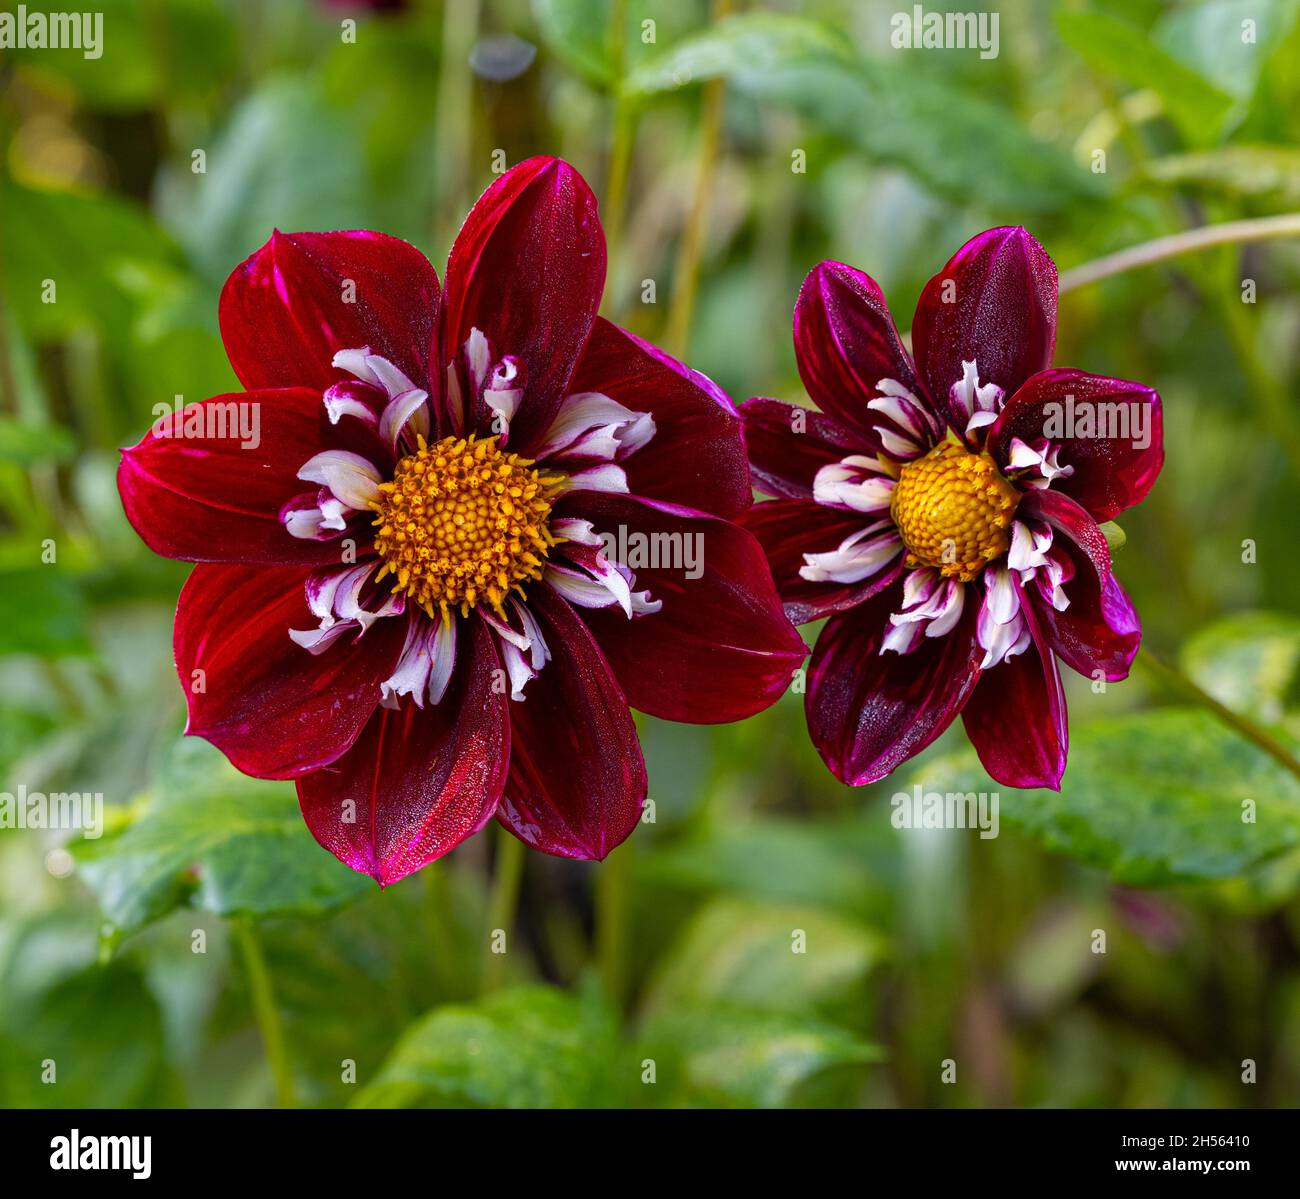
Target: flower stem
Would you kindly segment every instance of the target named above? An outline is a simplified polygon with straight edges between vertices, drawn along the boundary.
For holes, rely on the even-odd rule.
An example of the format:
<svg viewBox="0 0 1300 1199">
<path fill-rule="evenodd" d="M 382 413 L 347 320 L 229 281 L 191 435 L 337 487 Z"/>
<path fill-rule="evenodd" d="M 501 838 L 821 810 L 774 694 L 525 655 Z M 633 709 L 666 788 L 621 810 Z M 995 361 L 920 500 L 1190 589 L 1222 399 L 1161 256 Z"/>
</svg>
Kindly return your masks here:
<svg viewBox="0 0 1300 1199">
<path fill-rule="evenodd" d="M 1135 661 L 1145 669 L 1150 676 L 1181 692 L 1205 708 L 1220 721 L 1259 748 L 1296 777 L 1300 779 L 1300 761 L 1293 752 L 1270 733 L 1246 717 L 1226 706 L 1180 671 L 1166 663 L 1143 646 Z"/>
<path fill-rule="evenodd" d="M 524 864 L 524 844 L 503 828 L 498 828 L 495 872 L 488 906 L 484 961 L 481 984 L 482 993 L 487 994 L 499 987 L 504 977 L 506 952 L 494 952 L 495 931 L 499 929 L 504 931 L 507 939 L 502 948 L 508 952 L 509 938 L 513 933 Z"/>
<path fill-rule="evenodd" d="M 697 289 L 700 257 L 712 190 L 723 115 L 725 79 L 717 78 L 705 83 L 704 88 L 698 167 L 692 203 L 683 231 L 675 271 L 671 308 L 665 340 L 666 347 L 673 356 L 683 357 L 687 350 Z M 728 15 L 732 8 L 732 0 L 714 0 L 712 14 L 714 22 Z"/>
<path fill-rule="evenodd" d="M 1091 261 L 1067 271 L 1060 276 L 1059 289 L 1062 294 L 1110 277 L 1188 253 L 1224 245 L 1249 243 L 1289 237 L 1300 237 L 1300 212 L 1241 220 L 1199 227 L 1149 241 Z"/>
<path fill-rule="evenodd" d="M 615 317 L 620 307 L 619 273 L 624 265 L 621 260 L 622 238 L 636 120 L 634 104 L 626 97 L 623 85 L 626 29 L 626 0 L 612 0 L 607 37 L 612 80 L 613 115 L 603 214 L 610 277 L 613 285 L 606 288 L 603 306 L 608 316 Z"/>
<path fill-rule="evenodd" d="M 253 1008 L 274 1082 L 277 1103 L 280 1108 L 293 1108 L 298 1105 L 281 1022 L 276 1004 L 270 976 L 255 927 L 248 917 L 238 916 L 231 919 L 231 929 L 242 955 L 248 976 Z"/>
<path fill-rule="evenodd" d="M 632 843 L 627 841 L 613 851 L 600 865 L 596 880 L 596 912 L 597 958 L 607 997 L 614 1008 L 620 1008 L 624 998 L 627 974 L 627 944 L 629 868 L 633 850 Z"/>
</svg>

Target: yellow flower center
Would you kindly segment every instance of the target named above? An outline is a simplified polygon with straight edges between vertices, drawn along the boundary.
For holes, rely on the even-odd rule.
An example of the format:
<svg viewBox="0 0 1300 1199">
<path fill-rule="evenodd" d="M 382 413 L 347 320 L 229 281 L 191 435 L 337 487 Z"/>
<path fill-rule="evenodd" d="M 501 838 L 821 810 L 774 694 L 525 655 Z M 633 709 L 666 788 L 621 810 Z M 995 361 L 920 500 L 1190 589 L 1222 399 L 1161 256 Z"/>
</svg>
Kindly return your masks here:
<svg viewBox="0 0 1300 1199">
<path fill-rule="evenodd" d="M 375 550 L 386 561 L 378 576 L 396 575 L 395 591 L 403 592 L 433 617 L 436 606 L 445 620 L 451 608 L 463 614 L 484 599 L 499 613 L 510 590 L 524 594 L 523 585 L 541 578 L 550 548 L 560 540 L 549 533 L 548 518 L 564 477 L 532 470 L 533 461 L 498 450 L 495 437 L 482 440 L 452 436 L 428 446 L 420 437 L 418 451 L 399 460 L 392 481 L 380 485 L 381 498 L 377 502 Z"/>
<path fill-rule="evenodd" d="M 1020 495 L 1004 478 L 988 455 L 972 453 L 952 441 L 944 441 L 924 457 L 902 466 L 891 503 L 891 514 L 908 551 L 905 565 L 936 567 L 943 576 L 970 582 L 987 564 L 1007 552 L 1010 542 L 1010 527 Z"/>
</svg>

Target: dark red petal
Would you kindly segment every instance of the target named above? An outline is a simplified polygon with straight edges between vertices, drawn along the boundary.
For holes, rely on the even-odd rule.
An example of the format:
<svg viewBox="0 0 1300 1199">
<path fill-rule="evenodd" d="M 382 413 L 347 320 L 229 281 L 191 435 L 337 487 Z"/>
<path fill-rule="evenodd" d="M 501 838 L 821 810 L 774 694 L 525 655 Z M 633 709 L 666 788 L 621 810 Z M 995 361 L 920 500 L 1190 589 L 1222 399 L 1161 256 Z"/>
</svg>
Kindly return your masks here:
<svg viewBox="0 0 1300 1199">
<path fill-rule="evenodd" d="M 167 557 L 192 561 L 328 564 L 341 561 L 340 542 L 303 540 L 288 533 L 280 517 L 285 503 L 309 489 L 296 475 L 307 459 L 327 448 L 351 448 L 370 457 L 382 471 L 386 464 L 375 452 L 383 450 L 357 421 L 347 421 L 348 429 L 330 427 L 320 393 L 298 388 L 219 395 L 184 409 L 173 418 L 172 430 L 197 408 L 220 414 L 222 405 L 258 404 L 259 445 L 245 449 L 238 435 L 206 438 L 146 435 L 138 445 L 124 450 L 118 472 L 118 486 L 128 521 L 151 549 Z M 370 520 L 362 517 L 361 530 L 368 540 Z"/>
<path fill-rule="evenodd" d="M 645 767 L 634 723 L 627 702 L 596 641 L 570 606 L 547 586 L 534 586 L 528 594 L 528 607 L 540 624 L 552 658 L 525 687 L 523 702 L 510 701 L 511 737 L 510 770 L 497 819 L 527 845 L 554 855 L 587 860 L 602 859 L 635 829 L 648 788 Z"/>
<path fill-rule="evenodd" d="M 622 462 L 631 492 L 727 517 L 733 517 L 749 507 L 753 499 L 740 421 L 731 400 L 715 383 L 640 338 L 599 317 L 568 388 L 568 393 L 601 392 L 634 412 L 652 413 L 657 431 L 649 443 Z"/>
<path fill-rule="evenodd" d="M 813 651 L 805 707 L 811 739 L 834 775 L 849 786 L 878 781 L 931 743 L 948 727 L 977 684 L 981 654 L 976 646 L 974 632 L 977 604 L 969 595 L 960 623 L 946 636 L 925 640 L 913 653 L 903 655 L 879 652 L 890 614 L 902 609 L 901 581 L 852 610 L 830 617 Z"/>
<path fill-rule="evenodd" d="M 804 554 L 835 550 L 847 538 L 872 523 L 871 515 L 833 508 L 802 500 L 777 500 L 756 504 L 739 522 L 757 538 L 764 551 L 788 618 L 798 625 L 855 607 L 893 583 L 902 571 L 903 550 L 900 542 L 898 560 L 860 583 L 811 582 L 798 573 L 805 564 Z"/>
<path fill-rule="evenodd" d="M 1135 607 L 1113 575 L 1108 544 L 1093 520 L 1076 502 L 1053 489 L 1025 493 L 1017 514 L 1046 521 L 1054 529 L 1054 546 L 1067 552 L 1075 565 L 1074 577 L 1063 585 L 1070 607 L 1059 613 L 1031 587 L 1030 592 L 1049 645 L 1071 668 L 1091 679 L 1100 676 L 1112 681 L 1125 678 L 1141 642 L 1141 625 Z"/>
<path fill-rule="evenodd" d="M 317 841 L 347 865 L 387 885 L 441 857 L 479 829 L 495 814 L 505 781 L 509 759 L 510 730 L 506 696 L 495 684 L 499 661 L 491 636 L 482 620 L 461 621 L 457 664 L 442 702 L 420 709 L 404 698 L 399 709 L 377 708 L 354 746 L 330 765 L 298 779 L 297 787 L 303 815 Z"/>
<path fill-rule="evenodd" d="M 436 271 L 420 251 L 398 238 L 362 230 L 333 232 L 274 233 L 268 242 L 232 272 L 223 289 L 219 309 L 222 338 L 234 371 L 246 388 L 311 387 L 322 389 L 347 376 L 330 366 L 337 350 L 365 347 L 395 363 L 417 386 L 429 390 L 436 403 L 441 384 L 441 372 L 428 372 L 440 296 Z"/>
<path fill-rule="evenodd" d="M 1161 400 L 1156 391 L 1137 383 L 1094 375 L 1071 369 L 1048 369 L 1033 376 L 1012 396 L 989 432 L 987 447 L 1001 465 L 1007 462 L 1014 437 L 1034 446 L 1044 438 L 1059 447 L 1059 463 L 1074 468 L 1071 476 L 1054 479 L 1051 488 L 1077 500 L 1098 521 L 1109 521 L 1147 496 L 1164 461 Z M 1104 437 L 1086 434 L 1087 429 L 1101 430 L 1122 411 L 1124 423 L 1125 437 Z M 1145 427 L 1138 437 L 1139 421 Z M 1099 405 L 1117 405 L 1113 410 Z M 1085 430 L 1082 436 L 1072 430 Z"/>
<path fill-rule="evenodd" d="M 770 495 L 795 499 L 812 499 L 814 478 L 820 468 L 856 454 L 875 455 L 879 450 L 878 442 L 865 443 L 862 435 L 846 429 L 834 420 L 812 409 L 767 398 L 752 398 L 740 407 L 754 487 Z"/>
<path fill-rule="evenodd" d="M 581 493 L 564 502 L 566 512 L 591 521 L 597 532 L 625 533 L 637 590 L 645 589 L 664 605 L 658 612 L 630 619 L 618 608 L 583 611 L 632 707 L 661 718 L 692 723 L 721 723 L 745 718 L 771 705 L 786 689 L 808 651 L 785 615 L 760 544 L 743 528 L 714 517 L 636 497 Z M 698 559 L 672 561 L 653 568 L 634 558 L 635 546 L 657 544 L 698 548 Z"/>
<path fill-rule="evenodd" d="M 538 157 L 524 161 L 496 180 L 473 206 L 453 246 L 447 268 L 444 355 L 459 354 L 474 327 L 487 336 L 494 361 L 511 354 L 521 361 L 525 391 L 511 426 L 512 445 L 527 445 L 549 426 L 590 333 L 599 306 L 605 280 L 606 251 L 595 198 L 582 176 L 570 165 L 556 158 Z M 482 404 L 470 414 L 466 428 L 484 428 L 491 412 Z"/>
<path fill-rule="evenodd" d="M 866 406 L 878 393 L 877 382 L 888 377 L 900 382 L 925 403 L 910 356 L 904 347 L 879 286 L 867 275 L 840 262 L 824 261 L 813 268 L 802 285 L 794 312 L 794 342 L 798 369 L 807 392 L 820 409 L 856 433 L 865 445 L 879 447 L 879 439 L 873 428 L 886 421 Z"/>
<path fill-rule="evenodd" d="M 379 683 L 391 674 L 404 642 L 405 621 L 395 618 L 380 619 L 359 641 L 347 633 L 322 654 L 314 656 L 290 639 L 288 629 L 311 629 L 319 622 L 309 613 L 304 595 L 305 571 L 302 567 L 223 565 L 198 565 L 181 591 L 174 629 L 175 662 L 188 704 L 187 734 L 201 736 L 220 748 L 237 768 L 255 777 L 286 778 L 309 772 L 336 759 L 354 743 L 379 700 Z"/>
<path fill-rule="evenodd" d="M 1022 227 L 1002 227 L 986 231 L 967 242 L 921 292 L 912 329 L 912 343 L 917 366 L 935 404 L 954 428 L 964 432 L 967 417 L 950 400 L 950 389 L 963 378 L 963 361 L 976 360 L 980 384 L 994 383 L 1010 397 L 1030 376 L 1050 365 L 1055 339 L 1057 296 L 1057 269 L 1041 245 Z"/>
<path fill-rule="evenodd" d="M 1066 762 L 1068 739 L 1066 702 L 1056 661 L 1037 622 L 1032 603 L 1022 605 L 1034 640 L 1023 653 L 1005 660 L 983 674 L 962 715 L 966 731 L 989 775 L 1002 785 L 1025 788 L 1044 787 L 1058 790 Z"/>
</svg>

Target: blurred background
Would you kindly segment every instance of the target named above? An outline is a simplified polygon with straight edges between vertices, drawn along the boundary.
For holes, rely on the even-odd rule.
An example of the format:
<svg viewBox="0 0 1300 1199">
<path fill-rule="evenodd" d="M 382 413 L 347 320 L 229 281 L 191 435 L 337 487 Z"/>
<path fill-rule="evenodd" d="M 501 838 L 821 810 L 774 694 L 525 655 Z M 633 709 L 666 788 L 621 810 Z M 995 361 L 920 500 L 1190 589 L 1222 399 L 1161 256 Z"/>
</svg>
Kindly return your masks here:
<svg viewBox="0 0 1300 1199">
<path fill-rule="evenodd" d="M 510 854 L 495 827 L 383 894 L 317 847 L 299 818 L 292 785 L 243 779 L 204 743 L 181 740 L 183 701 L 170 659 L 172 613 L 186 567 L 155 558 L 126 526 L 113 481 L 118 448 L 140 438 L 159 404 L 237 389 L 217 335 L 217 294 L 227 274 L 275 229 L 374 228 L 412 240 L 439 268 L 467 208 L 499 168 L 540 152 L 572 160 L 600 195 L 612 259 L 605 312 L 706 371 L 733 395 L 802 399 L 790 342 L 791 308 L 803 275 L 824 256 L 851 262 L 880 281 L 904 329 L 922 285 L 969 235 L 996 224 L 1026 224 L 1064 269 L 1196 225 L 1300 210 L 1300 5 L 1293 0 L 998 4 L 999 52 L 891 47 L 897 0 L 469 0 L 351 5 L 299 0 L 102 0 L 103 51 L 0 49 L 0 790 L 103 792 L 105 835 L 0 828 L 0 1103 L 11 1106 L 246 1105 L 724 1106 L 1293 1105 L 1300 1101 L 1300 786 L 1297 747 L 1300 241 L 1223 246 L 1074 289 L 1061 299 L 1057 363 L 1154 384 L 1165 398 L 1167 465 L 1150 499 L 1126 517 L 1115 569 L 1142 611 L 1151 663 L 1101 694 L 1070 675 L 1072 751 L 1061 795 L 1000 789 L 1000 836 L 892 827 L 890 796 L 909 788 L 991 791 L 957 728 L 892 779 L 855 791 L 836 784 L 808 744 L 798 694 L 739 727 L 699 728 L 642 722 L 655 816 L 602 866 Z"/>
</svg>

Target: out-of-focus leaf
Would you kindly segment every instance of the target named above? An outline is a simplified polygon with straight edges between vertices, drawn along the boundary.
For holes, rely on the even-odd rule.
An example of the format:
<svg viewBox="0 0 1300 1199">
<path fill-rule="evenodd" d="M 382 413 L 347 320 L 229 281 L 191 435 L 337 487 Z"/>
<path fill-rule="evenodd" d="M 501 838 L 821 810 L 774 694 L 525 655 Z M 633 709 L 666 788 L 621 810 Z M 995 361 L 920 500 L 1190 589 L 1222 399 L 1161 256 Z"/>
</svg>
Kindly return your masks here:
<svg viewBox="0 0 1300 1199">
<path fill-rule="evenodd" d="M 1165 156 L 1150 163 L 1145 172 L 1156 181 L 1175 185 L 1198 184 L 1228 195 L 1243 197 L 1268 197 L 1287 204 L 1300 203 L 1300 151 L 1290 147 L 1266 145 L 1230 145 L 1198 153 Z"/>
<path fill-rule="evenodd" d="M 302 820 L 292 783 L 253 780 L 236 772 L 215 749 L 193 738 L 179 744 L 159 776 L 156 793 L 123 829 L 97 840 L 78 841 L 73 847 L 78 874 L 94 892 L 113 934 L 120 937 L 135 931 L 187 902 L 224 916 L 244 914 L 256 917 L 319 914 L 353 900 L 374 884 L 345 867 L 315 843 Z"/>
<path fill-rule="evenodd" d="M 637 1065 L 632 1053 L 620 1052 L 614 1019 L 593 992 L 576 995 L 541 986 L 525 986 L 497 993 L 474 1005 L 450 1005 L 435 1010 L 408 1030 L 379 1071 L 378 1077 L 357 1096 L 356 1107 L 576 1108 L 616 1104 L 621 1069 L 632 1079 Z"/>
<path fill-rule="evenodd" d="M 813 21 L 757 12 L 733 17 L 689 38 L 632 72 L 627 81 L 628 94 L 641 99 L 720 76 L 739 92 L 795 112 L 814 126 L 879 161 L 902 166 L 941 194 L 968 199 L 972 180 L 978 177 L 981 197 L 986 203 L 1011 205 L 1023 210 L 1055 207 L 1064 199 L 1098 193 L 1098 179 L 1055 148 L 1026 133 L 1009 114 L 984 101 L 917 73 L 900 62 L 854 60 L 842 36 Z M 990 161 L 999 163 L 996 172 L 987 170 Z"/>
<path fill-rule="evenodd" d="M 1168 10 L 1156 23 L 1152 31 L 1152 39 L 1172 56 L 1214 83 L 1221 91 L 1237 98 L 1249 97 L 1257 84 L 1262 66 L 1278 42 L 1283 31 L 1293 25 L 1299 10 L 1294 0 L 1201 0 Z"/>
<path fill-rule="evenodd" d="M 1229 616 L 1199 631 L 1183 646 L 1182 663 L 1189 676 L 1222 703 L 1253 718 L 1272 724 L 1280 721 L 1300 663 L 1300 619 L 1283 613 L 1249 612 Z"/>
<path fill-rule="evenodd" d="M 655 1095 L 664 1106 L 762 1107 L 766 1108 L 852 1104 L 869 1065 L 881 1058 L 880 1049 L 849 1032 L 826 1022 L 786 1013 L 755 1010 L 719 1003 L 682 1005 L 660 1013 L 644 1028 L 637 1057 L 655 1061 Z"/>
<path fill-rule="evenodd" d="M 1300 783 L 1271 758 L 1202 711 L 1166 709 L 1093 722 L 1073 731 L 1069 762 L 1059 795 L 1047 790 L 1015 790 L 990 782 L 971 753 L 965 751 L 924 764 L 913 778 L 929 792 L 999 792 L 1001 819 L 1029 832 L 1047 846 L 1105 870 L 1120 881 L 1143 887 L 1228 878 L 1300 845 Z M 1253 800 L 1255 822 L 1243 822 L 1243 802 Z"/>
<path fill-rule="evenodd" d="M 0 416 L 0 460 L 17 463 L 24 466 L 43 461 L 66 461 L 74 455 L 76 448 L 75 439 L 68 430 L 59 426 L 18 421 Z"/>
<path fill-rule="evenodd" d="M 0 653 L 28 653 L 40 656 L 80 655 L 91 651 L 86 632 L 83 597 L 77 583 L 55 563 L 26 569 L 0 570 Z"/>
<path fill-rule="evenodd" d="M 860 996 L 867 976 L 882 954 L 880 937 L 855 921 L 812 907 L 765 904 L 721 897 L 708 903 L 687 926 L 677 943 L 665 954 L 646 1000 L 647 1010 L 655 1014 L 684 1003 L 722 1001 L 756 1009 L 802 1013 L 846 1007 Z"/>
<path fill-rule="evenodd" d="M 1195 146 L 1215 142 L 1232 108 L 1233 99 L 1208 79 L 1159 47 L 1141 28 L 1098 10 L 1064 10 L 1057 13 L 1057 27 L 1062 38 L 1092 69 L 1135 87 L 1151 89 L 1161 97 L 1168 114 L 1186 140 Z"/>
<path fill-rule="evenodd" d="M 568 66 L 596 86 L 607 87 L 612 78 L 608 55 L 608 20 L 609 0 L 533 0 L 532 6 L 534 17 L 546 46 Z"/>
</svg>

